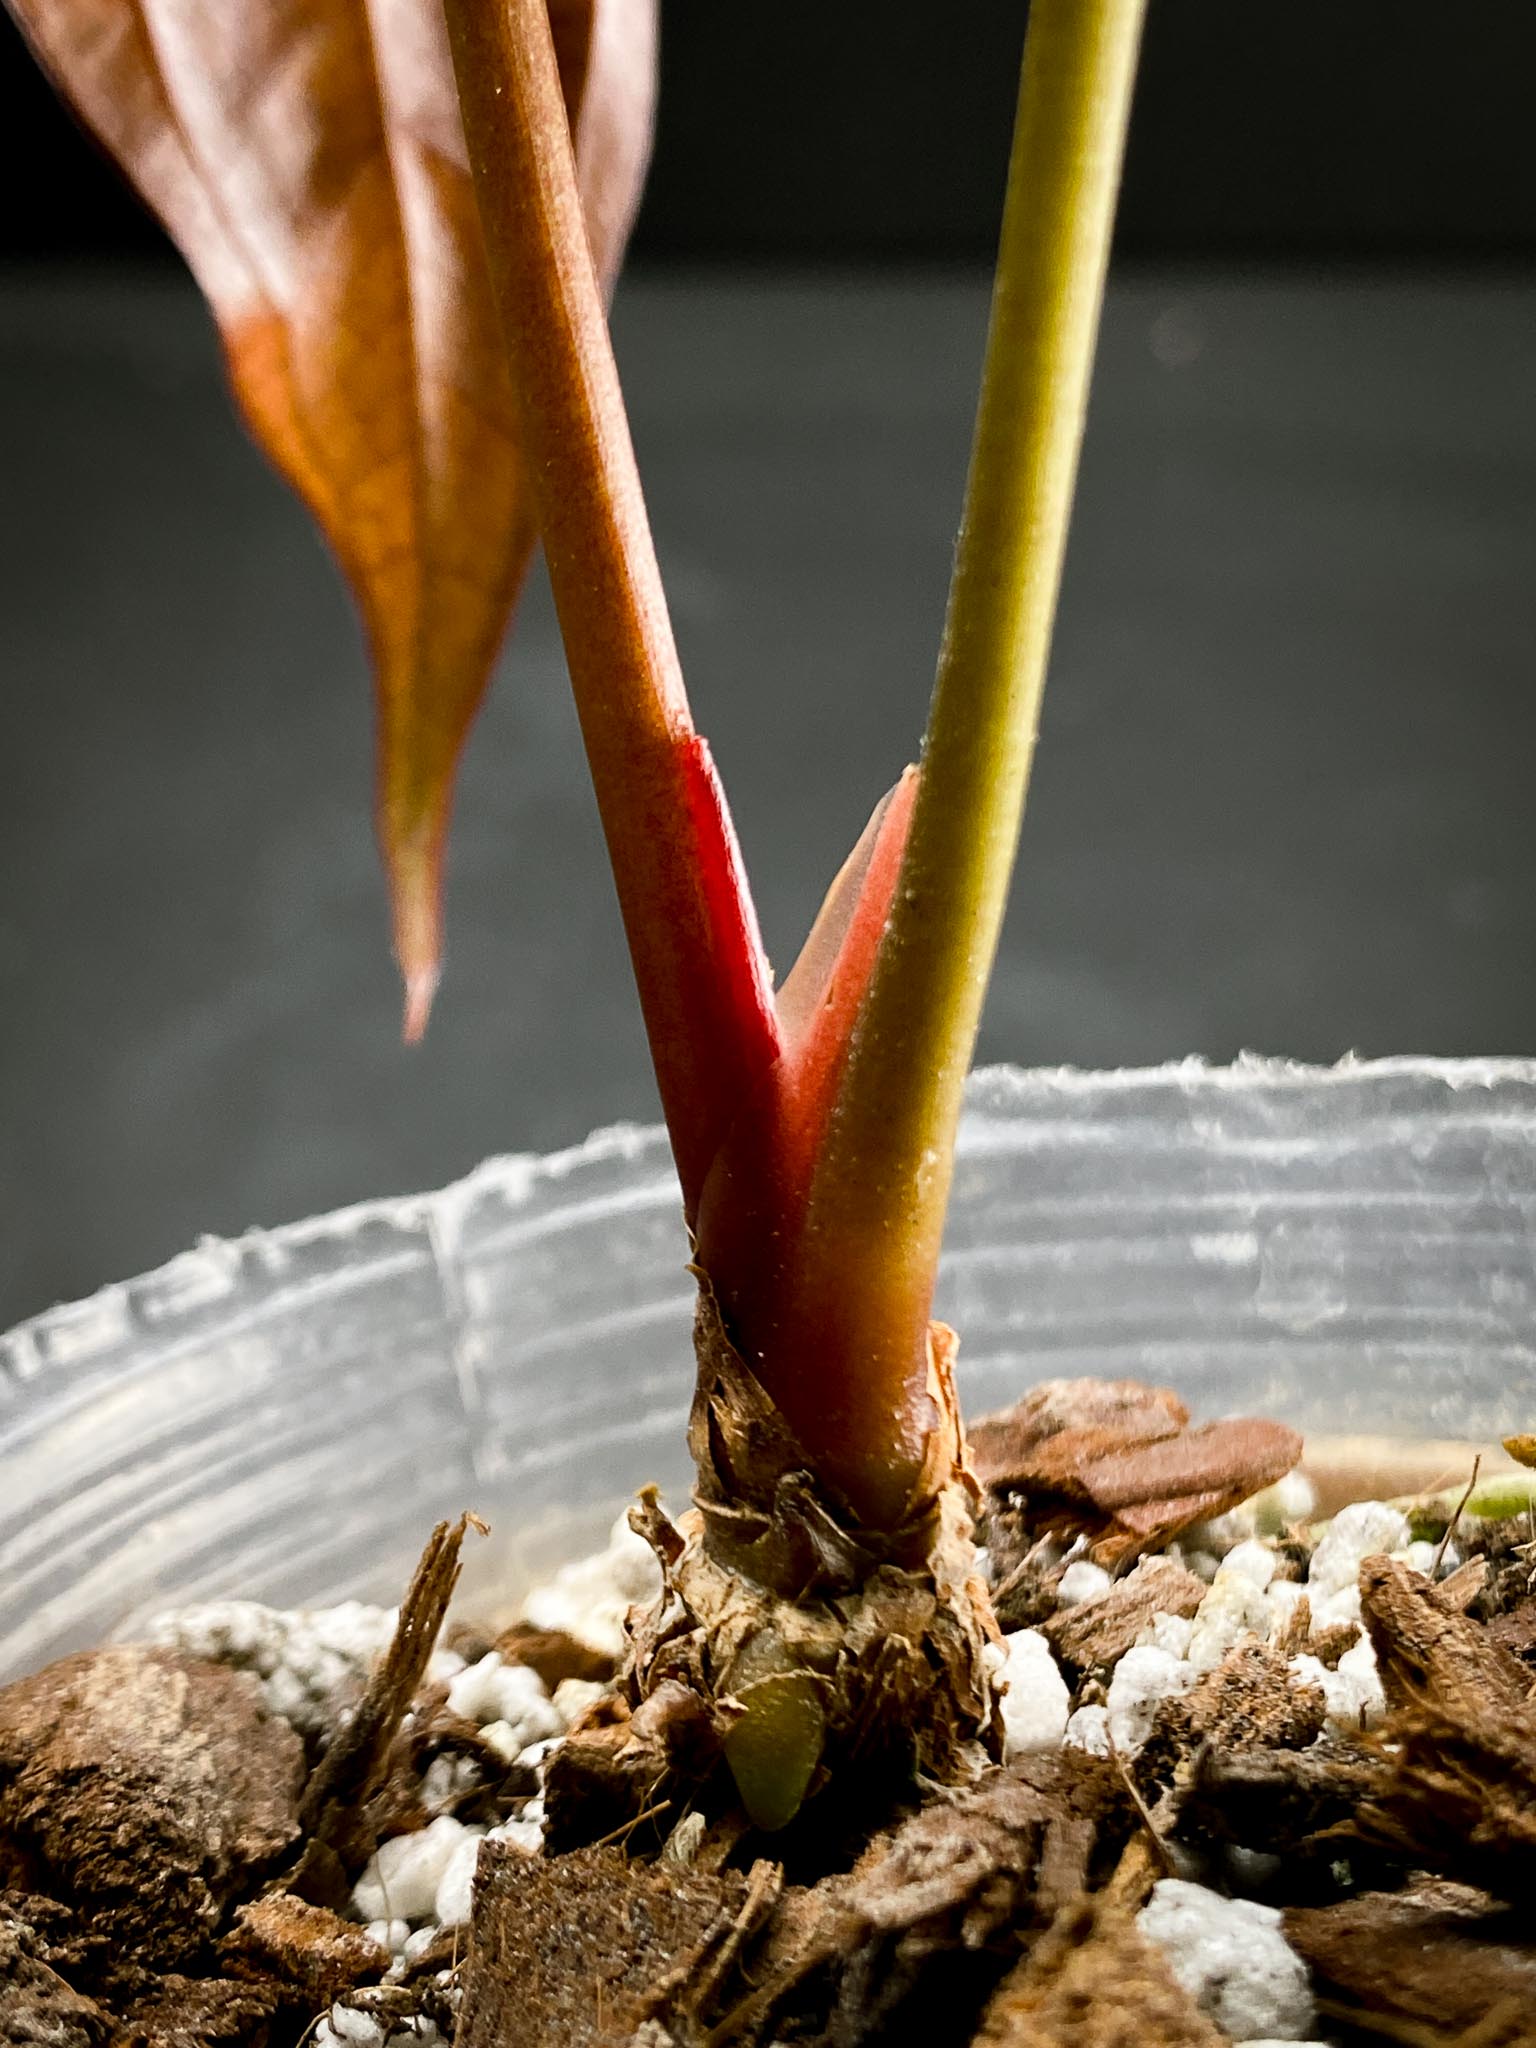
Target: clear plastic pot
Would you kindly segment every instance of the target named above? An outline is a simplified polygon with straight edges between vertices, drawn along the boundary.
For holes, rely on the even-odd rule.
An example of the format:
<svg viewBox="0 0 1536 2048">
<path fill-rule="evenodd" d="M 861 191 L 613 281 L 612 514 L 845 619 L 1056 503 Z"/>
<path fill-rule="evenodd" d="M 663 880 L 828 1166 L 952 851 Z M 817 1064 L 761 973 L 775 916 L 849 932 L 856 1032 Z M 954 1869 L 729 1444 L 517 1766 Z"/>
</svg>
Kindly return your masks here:
<svg viewBox="0 0 1536 2048">
<path fill-rule="evenodd" d="M 230 1595 L 294 1604 L 397 1596 L 432 1521 L 474 1506 L 496 1534 L 473 1551 L 467 1597 L 510 1601 L 529 1578 L 592 1543 L 645 1479 L 683 1494 L 691 1300 L 675 1186 L 661 1133 L 623 1127 L 553 1157 L 495 1159 L 453 1187 L 198 1247 L 156 1272 L 34 1319 L 0 1341 L 0 1680 L 134 1624 L 166 1602 Z M 1400 1060 L 1320 1070 L 1259 1061 L 1111 1074 L 993 1070 L 975 1076 L 962 1139 L 939 1310 L 962 1331 L 961 1394 L 973 1415 L 1004 1403 L 1037 1377 L 1077 1373 L 1134 1374 L 1177 1386 L 1199 1413 L 1265 1412 L 1317 1430 L 1479 1438 L 1536 1425 L 1536 1063 Z"/>
</svg>

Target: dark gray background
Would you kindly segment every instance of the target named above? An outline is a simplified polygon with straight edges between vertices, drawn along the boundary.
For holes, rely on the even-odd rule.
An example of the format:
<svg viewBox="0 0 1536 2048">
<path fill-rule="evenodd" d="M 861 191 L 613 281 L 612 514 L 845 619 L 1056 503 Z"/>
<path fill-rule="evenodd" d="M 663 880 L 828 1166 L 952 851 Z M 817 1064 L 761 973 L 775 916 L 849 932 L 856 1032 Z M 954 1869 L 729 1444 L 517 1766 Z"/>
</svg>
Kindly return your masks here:
<svg viewBox="0 0 1536 2048">
<path fill-rule="evenodd" d="M 1098 377 L 1036 788 L 982 1056 L 1110 1064 L 1251 1047 L 1295 1054 L 1530 1051 L 1536 1010 L 1536 838 L 1529 793 L 1536 748 L 1536 333 L 1531 152 L 1511 97 L 1536 10 L 1154 4 L 1152 45 Z M 0 300 L 0 738 L 9 765 L 0 841 L 0 1322 L 164 1258 L 194 1237 L 449 1178 L 490 1150 L 555 1145 L 655 1106 L 546 595 L 536 582 L 467 759 L 451 870 L 449 967 L 429 1043 L 405 1054 L 369 827 L 367 679 L 348 602 L 305 520 L 232 423 L 204 316 L 77 138 L 48 111 L 34 144 L 68 166 L 12 207 Z M 619 349 L 691 689 L 733 795 L 774 956 L 786 962 L 865 812 L 916 745 L 938 632 L 986 309 L 979 249 L 995 217 L 1019 11 L 980 0 L 940 39 L 933 6 L 767 9 L 669 6 L 669 79 L 645 249 L 618 302 Z M 891 23 L 859 90 L 851 18 Z M 44 107 L 15 61 L 0 79 L 15 104 Z"/>
</svg>

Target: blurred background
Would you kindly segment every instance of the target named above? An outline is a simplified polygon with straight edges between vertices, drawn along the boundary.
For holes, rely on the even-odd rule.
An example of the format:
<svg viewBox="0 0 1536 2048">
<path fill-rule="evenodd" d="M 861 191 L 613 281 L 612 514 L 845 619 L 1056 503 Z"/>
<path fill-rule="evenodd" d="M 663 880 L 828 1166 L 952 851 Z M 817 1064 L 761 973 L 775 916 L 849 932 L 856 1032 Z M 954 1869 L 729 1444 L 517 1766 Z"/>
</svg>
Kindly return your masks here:
<svg viewBox="0 0 1536 2048">
<path fill-rule="evenodd" d="M 1454 10 L 1423 0 L 1153 0 L 1041 751 L 982 1058 L 1107 1065 L 1254 1049 L 1298 1056 L 1536 1051 L 1536 153 L 1529 142 L 1536 10 L 1514 0 Z M 8 25 L 0 29 L 0 677 L 6 788 L 0 822 L 0 1324 L 162 1260 L 195 1239 L 448 1179 L 491 1151 L 552 1147 L 656 1107 L 546 593 L 536 577 L 465 763 L 450 871 L 448 970 L 427 1044 L 405 1053 L 370 826 L 368 682 L 349 601 L 305 517 L 234 424 L 207 318 L 157 232 L 62 112 Z M 655 171 L 614 320 L 640 456 L 692 693 L 732 794 L 774 958 L 787 964 L 837 863 L 916 743 L 934 660 L 968 441 L 1024 16 L 1022 0 L 663 0 L 663 91 Z"/>
</svg>

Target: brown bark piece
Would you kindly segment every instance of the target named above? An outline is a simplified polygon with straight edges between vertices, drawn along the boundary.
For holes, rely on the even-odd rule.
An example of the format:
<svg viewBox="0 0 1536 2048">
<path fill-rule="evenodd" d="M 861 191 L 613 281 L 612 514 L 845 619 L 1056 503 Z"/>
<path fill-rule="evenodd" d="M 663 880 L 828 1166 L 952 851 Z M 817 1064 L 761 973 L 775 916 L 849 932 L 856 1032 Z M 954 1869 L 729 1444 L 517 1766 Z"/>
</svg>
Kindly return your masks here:
<svg viewBox="0 0 1536 2048">
<path fill-rule="evenodd" d="M 552 1694 L 558 1684 L 568 1679 L 605 1683 L 614 1678 L 615 1660 L 562 1630 L 540 1628 L 521 1620 L 500 1633 L 489 1646 L 499 1652 L 506 1662 L 523 1664 L 534 1670 Z"/>
<path fill-rule="evenodd" d="M 1291 1909 L 1284 1916 L 1285 1937 L 1311 1967 L 1319 1995 L 1333 1994 L 1329 2003 L 1370 2015 L 1377 2031 L 1391 2035 L 1393 2021 L 1430 2030 L 1426 2038 L 1443 2043 L 1471 2030 L 1487 2048 L 1530 2048 L 1536 2041 L 1536 1949 L 1528 1917 L 1503 1913 L 1476 1891 L 1436 1882 L 1403 1894 L 1368 1893 L 1328 1907 Z"/>
<path fill-rule="evenodd" d="M 314 2009 L 327 2007 L 359 1983 L 381 1977 L 391 1964 L 392 1954 L 357 1925 L 281 1891 L 236 1909 L 236 1925 L 220 1944 L 221 1961 L 234 1977 L 274 1980 L 298 2001 Z"/>
<path fill-rule="evenodd" d="M 161 1978 L 152 1990 L 132 2005 L 112 2039 L 112 2048 L 226 2048 L 267 2048 L 270 2021 L 279 2001 L 275 1988 L 224 1979 L 194 1979 L 172 1974 Z"/>
<path fill-rule="evenodd" d="M 1222 2048 L 1224 2038 L 1174 1978 L 1162 1956 L 1139 1933 L 1129 1916 L 1085 1898 L 1069 1906 L 990 1999 L 973 2048 Z"/>
<path fill-rule="evenodd" d="M 462 1542 L 470 1525 L 483 1530 L 476 1517 L 464 1514 L 455 1523 L 439 1523 L 428 1540 L 405 1595 L 389 1647 L 373 1671 L 352 1717 L 328 1750 L 306 1787 L 300 1818 L 306 1841 L 304 1852 L 286 1884 L 295 1895 L 318 1904 L 340 1906 L 377 1845 L 379 1829 L 369 1803 L 383 1791 L 390 1774 L 393 1746 L 401 1723 L 418 1690 L 442 1628 L 459 1573 Z"/>
<path fill-rule="evenodd" d="M 1488 1624 L 1487 1632 L 1491 1640 L 1501 1649 L 1518 1659 L 1527 1668 L 1528 1676 L 1536 1662 L 1536 1597 L 1528 1597 L 1508 1612 L 1498 1616 Z"/>
<path fill-rule="evenodd" d="M 1390 1750 L 1390 1770 L 1356 1817 L 1360 1834 L 1425 1868 L 1518 1902 L 1536 1896 L 1536 1706 L 1493 1712 L 1476 1708 L 1451 1715 L 1429 1704 L 1400 1712 L 1381 1733 Z"/>
<path fill-rule="evenodd" d="M 1362 1608 L 1394 1714 L 1382 1736 L 1390 1757 L 1389 1773 L 1359 1814 L 1360 1834 L 1435 1871 L 1515 1900 L 1536 1890 L 1536 1704 L 1529 1702 L 1529 1673 L 1486 1629 L 1455 1610 L 1427 1580 L 1388 1559 L 1378 1557 L 1361 1567 Z"/>
<path fill-rule="evenodd" d="M 0 1692 L 0 1837 L 8 1837 L 31 1870 L 31 1888 L 71 1901 L 89 1918 L 92 1933 L 110 1938 L 119 1961 L 171 1968 L 197 1950 L 213 1931 L 229 1903 L 253 1883 L 296 1838 L 304 1759 L 300 1736 L 265 1709 L 252 1676 L 157 1649 L 124 1645 L 72 1656 Z"/>
<path fill-rule="evenodd" d="M 1042 1518 L 1071 1528 L 1085 1511 L 1102 1525 L 1091 1533 L 1090 1556 L 1111 1567 L 1145 1550 L 1160 1549 L 1193 1523 L 1227 1512 L 1289 1472 L 1301 1457 L 1302 1439 L 1278 1422 L 1232 1419 L 1153 1441 L 1128 1444 L 1106 1440 L 1101 1432 L 1065 1432 L 1040 1448 L 1033 1473 L 1018 1489 L 1035 1501 Z"/>
<path fill-rule="evenodd" d="M 1003 1415 L 987 1419 L 971 1432 L 972 1455 L 983 1483 L 996 1495 L 1017 1497 L 1032 1530 L 1088 1533 L 1092 1558 L 1110 1567 L 1162 1547 L 1194 1522 L 1228 1511 L 1283 1476 L 1301 1459 L 1302 1439 L 1275 1421 L 1229 1420 L 1189 1429 L 1185 1407 L 1171 1393 L 1134 1382 L 1048 1382 Z"/>
<path fill-rule="evenodd" d="M 1021 1474 L 1030 1469 L 1034 1451 L 1047 1440 L 1068 1431 L 1103 1430 L 1125 1445 L 1175 1435 L 1189 1424 L 1189 1411 L 1174 1392 L 1132 1380 L 1110 1381 L 1084 1377 L 1039 1383 L 1007 1410 L 982 1418 L 968 1427 L 967 1436 L 972 1466 L 982 1487 L 1002 1492 L 1023 1484 Z"/>
<path fill-rule="evenodd" d="M 1168 1558 L 1147 1558 L 1103 1595 L 1074 1608 L 1059 1611 L 1044 1623 L 1043 1631 L 1059 1661 L 1079 1678 L 1113 1665 L 1132 1645 L 1158 1612 L 1182 1618 L 1193 1617 L 1208 1589 L 1203 1580 Z"/>
<path fill-rule="evenodd" d="M 1361 1804 L 1378 1788 L 1387 1766 L 1376 1754 L 1325 1744 L 1299 1751 L 1224 1747 L 1214 1743 L 1201 1752 L 1194 1763 L 1183 1812 L 1198 1817 L 1203 1827 L 1223 1838 L 1284 1853 L 1329 1830 L 1350 1824 Z"/>
<path fill-rule="evenodd" d="M 105 2048 L 114 2028 L 111 2019 L 94 2001 L 79 1994 L 38 1955 L 28 1927 L 0 1911 L 0 2041 L 11 2044 L 37 2044 L 37 2048 Z"/>
<path fill-rule="evenodd" d="M 480 1854 L 457 2048 L 597 2048 L 626 2041 L 647 2017 L 667 2023 L 653 1996 L 660 1990 L 665 2004 L 686 1999 L 692 1975 L 706 1969 L 711 1951 L 728 1938 L 749 1893 L 747 1877 L 627 1863 L 616 1850 L 584 1849 L 551 1860 L 527 1857 L 500 1844 L 488 1843 Z"/>
<path fill-rule="evenodd" d="M 674 1679 L 665 1679 L 631 1712 L 620 1698 L 599 1702 L 603 1720 L 573 1733 L 547 1760 L 544 1790 L 546 1809 L 544 1836 L 547 1851 L 554 1856 L 608 1838 L 650 1812 L 660 1824 L 656 1838 L 664 1837 L 675 1819 L 678 1797 L 702 1782 L 719 1759 L 726 1714 L 713 1709 L 702 1693 Z M 643 1846 L 640 1836 L 627 1837 L 631 1848 Z"/>
<path fill-rule="evenodd" d="M 1366 1559 L 1360 1573 L 1362 1616 L 1371 1638 L 1389 1705 L 1406 1706 L 1429 1702 L 1441 1713 L 1481 1717 L 1524 1702 L 1530 1681 L 1519 1662 L 1492 1639 L 1484 1627 L 1465 1616 L 1428 1579 L 1388 1557 Z"/>
<path fill-rule="evenodd" d="M 860 1928 L 896 1934 L 941 1917 L 956 1917 L 961 1941 L 975 1947 L 1025 1915 L 1047 1830 L 1062 1811 L 1050 1792 L 1010 1772 L 997 1771 L 957 1800 L 931 1804 L 870 1846 L 839 1890 L 841 1905 Z"/>
<path fill-rule="evenodd" d="M 111 1968 L 113 1941 L 67 1905 L 36 1893 L 0 1892 L 0 1927 L 10 1927 L 24 1937 L 28 1952 L 64 1976 L 72 1984 L 94 1991 L 103 1973 Z"/>
<path fill-rule="evenodd" d="M 989 1772 L 970 1790 L 930 1804 L 875 1839 L 848 1875 L 826 1879 L 811 1890 L 785 1893 L 750 1974 L 754 1988 L 730 2016 L 733 2027 L 766 2027 L 798 2038 L 807 2027 L 821 2048 L 844 2048 L 867 2040 L 963 2040 L 1002 1969 L 1032 1931 L 1041 1930 L 1113 1864 L 1131 1826 L 1132 1810 L 1118 1776 L 1104 1760 L 1066 1751 Z"/>
<path fill-rule="evenodd" d="M 1299 1682 L 1276 1650 L 1250 1639 L 1234 1646 L 1215 1669 L 1205 1673 L 1188 1693 L 1165 1699 L 1158 1707 L 1151 1734 L 1136 1761 L 1136 1779 L 1144 1784 L 1171 1781 L 1178 1764 L 1208 1743 L 1226 1750 L 1302 1750 L 1321 1735 L 1326 1715 L 1324 1695 L 1319 1687 Z"/>
</svg>

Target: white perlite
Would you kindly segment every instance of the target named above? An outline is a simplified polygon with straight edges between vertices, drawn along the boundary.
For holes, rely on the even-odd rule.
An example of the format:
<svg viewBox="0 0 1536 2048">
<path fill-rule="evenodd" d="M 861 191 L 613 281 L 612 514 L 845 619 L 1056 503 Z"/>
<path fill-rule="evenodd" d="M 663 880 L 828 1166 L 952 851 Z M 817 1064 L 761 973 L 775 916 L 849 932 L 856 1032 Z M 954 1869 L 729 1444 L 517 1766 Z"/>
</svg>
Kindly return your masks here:
<svg viewBox="0 0 1536 2048">
<path fill-rule="evenodd" d="M 553 1705 L 564 1729 L 569 1730 L 591 1706 L 610 1695 L 613 1686 L 599 1681 L 571 1677 L 558 1682 L 553 1695 Z"/>
<path fill-rule="evenodd" d="M 147 1624 L 146 1642 L 257 1674 L 268 1708 L 305 1734 L 319 1734 L 334 1725 L 334 1701 L 344 1689 L 358 1690 L 393 1638 L 398 1611 L 351 1601 L 329 1609 L 279 1610 L 255 1601 L 229 1600 L 189 1606 L 160 1613 Z M 462 1659 L 452 1652 L 437 1651 L 429 1667 L 429 1677 L 448 1680 L 462 1668 Z"/>
<path fill-rule="evenodd" d="M 1118 1752 L 1127 1757 L 1139 1751 L 1148 1737 L 1160 1701 L 1187 1691 L 1199 1675 L 1193 1665 L 1153 1646 L 1136 1646 L 1124 1653 L 1116 1666 L 1108 1688 L 1106 1726 Z"/>
<path fill-rule="evenodd" d="M 561 1568 L 551 1581 L 530 1593 L 523 1607 L 524 1618 L 534 1626 L 567 1632 L 600 1653 L 617 1658 L 624 1650 L 623 1623 L 630 1605 L 651 1601 L 661 1589 L 660 1567 L 650 1546 L 630 1528 L 626 1513 L 614 1523 L 606 1550 Z"/>
<path fill-rule="evenodd" d="M 1317 1596 L 1327 1597 L 1358 1586 L 1360 1564 L 1369 1556 L 1390 1553 L 1406 1546 L 1409 1540 L 1409 1525 L 1404 1514 L 1382 1502 L 1369 1500 L 1344 1507 L 1329 1523 L 1312 1556 L 1307 1582 L 1314 1595 L 1314 1612 Z"/>
<path fill-rule="evenodd" d="M 1199 1673 L 1216 1669 L 1227 1653 L 1246 1635 L 1268 1631 L 1269 1607 L 1264 1590 L 1245 1572 L 1222 1565 L 1197 1612 L 1185 1658 Z"/>
<path fill-rule="evenodd" d="M 385 2033 L 381 2022 L 353 2008 L 338 2004 L 319 2023 L 313 2035 L 314 2048 L 383 2048 Z"/>
<path fill-rule="evenodd" d="M 1289 1627 L 1294 1617 L 1296 1608 L 1303 1599 L 1308 1599 L 1310 1615 L 1310 1596 L 1305 1585 L 1292 1581 L 1278 1581 L 1270 1586 L 1266 1595 L 1268 1610 L 1268 1640 L 1272 1644 L 1279 1640 Z"/>
<path fill-rule="evenodd" d="M 1181 1661 L 1186 1659 L 1194 1628 L 1193 1620 L 1157 1611 L 1138 1636 L 1137 1645 L 1143 1647 L 1150 1646 L 1165 1652 Z"/>
<path fill-rule="evenodd" d="M 1101 1705 L 1088 1705 L 1075 1710 L 1069 1718 L 1064 1737 L 1065 1746 L 1083 1750 L 1094 1755 L 1107 1756 L 1109 1751 L 1107 1709 Z"/>
<path fill-rule="evenodd" d="M 1061 1608 L 1079 1606 L 1101 1597 L 1109 1591 L 1113 1581 L 1109 1571 L 1087 1560 L 1077 1560 L 1066 1567 L 1057 1585 L 1057 1600 Z"/>
<path fill-rule="evenodd" d="M 1256 1533 L 1261 1536 L 1278 1536 L 1287 1526 L 1308 1521 L 1316 1509 L 1316 1495 L 1311 1480 L 1297 1468 L 1253 1498 L 1248 1504 Z"/>
<path fill-rule="evenodd" d="M 1061 1747 L 1070 1709 L 1070 1691 L 1044 1636 L 1035 1630 L 1021 1630 L 1007 1637 L 1000 1653 L 992 1645 L 989 1660 L 998 1692 L 1005 1761 L 1017 1756 L 1051 1751 Z"/>
<path fill-rule="evenodd" d="M 1354 1646 L 1339 1658 L 1336 1669 L 1330 1670 L 1315 1657 L 1303 1654 L 1292 1659 L 1288 1667 L 1299 1678 L 1323 1690 L 1329 1726 L 1337 1732 L 1354 1734 L 1377 1727 L 1386 1717 L 1386 1703 L 1373 1646 L 1363 1634 Z"/>
<path fill-rule="evenodd" d="M 1305 2038 L 1315 2015 L 1306 1966 L 1284 1940 L 1279 1911 L 1252 1901 L 1229 1899 L 1202 1886 L 1181 1879 L 1164 1879 L 1155 1885 L 1150 1899 L 1137 1918 L 1140 1931 L 1162 1951 L 1176 1980 L 1192 1996 L 1216 2026 L 1234 2040 L 1267 2039 L 1293 2042 Z"/>
<path fill-rule="evenodd" d="M 1222 1559 L 1221 1573 L 1234 1574 L 1246 1579 L 1262 1592 L 1271 1585 L 1277 1565 L 1276 1555 L 1269 1545 L 1254 1538 L 1248 1538 L 1234 1546 Z"/>
<path fill-rule="evenodd" d="M 564 1733 L 567 1723 L 555 1707 L 540 1676 L 528 1666 L 508 1663 L 494 1650 L 463 1671 L 450 1684 L 446 1701 L 450 1711 L 474 1722 L 477 1727 L 497 1726 L 510 1732 L 502 1739 L 515 1742 L 514 1754 L 533 1743 Z"/>
<path fill-rule="evenodd" d="M 437 2026 L 425 2019 L 412 2020 L 387 2032 L 384 2022 L 354 2008 L 338 2003 L 319 2022 L 311 2038 L 313 2048 L 448 2048 Z"/>
<path fill-rule="evenodd" d="M 364 1922 L 385 1919 L 425 1920 L 433 1914 L 438 1887 L 461 1843 L 482 1831 L 472 1830 L 452 1816 L 441 1815 L 419 1832 L 396 1836 L 382 1843 L 353 1889 L 352 1908 Z"/>
</svg>

